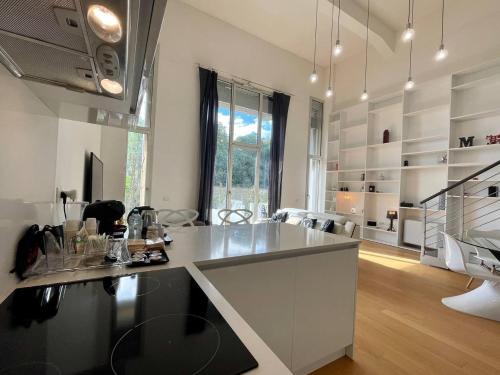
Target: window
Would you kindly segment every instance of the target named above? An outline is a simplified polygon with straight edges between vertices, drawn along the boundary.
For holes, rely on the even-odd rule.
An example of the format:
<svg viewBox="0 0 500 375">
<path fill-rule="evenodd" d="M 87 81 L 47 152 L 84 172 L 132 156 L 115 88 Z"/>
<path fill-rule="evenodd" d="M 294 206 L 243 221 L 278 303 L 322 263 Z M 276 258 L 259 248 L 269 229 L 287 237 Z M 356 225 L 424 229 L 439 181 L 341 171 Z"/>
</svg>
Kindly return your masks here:
<svg viewBox="0 0 500 375">
<path fill-rule="evenodd" d="M 152 78 L 143 78 L 139 95 L 137 116 L 130 116 L 128 123 L 127 152 L 126 159 L 125 182 L 125 192 L 124 203 L 126 210 L 126 214 L 135 207 L 144 205 L 148 202 L 147 191 L 147 186 L 149 147 L 149 143 L 152 138 L 151 122 L 152 92 L 151 82 Z"/>
<path fill-rule="evenodd" d="M 126 208 L 126 214 L 135 207 L 145 205 L 146 201 L 146 184 L 148 147 L 148 134 L 132 131 L 128 131 L 127 148 L 126 169 L 125 180 L 125 195 L 124 204 Z"/>
<path fill-rule="evenodd" d="M 321 171 L 321 151 L 322 135 L 323 113 L 323 103 L 315 99 L 311 99 L 310 112 L 309 137 L 308 151 L 307 194 L 307 210 L 318 212 L 320 209 L 320 199 Z"/>
<path fill-rule="evenodd" d="M 253 219 L 267 216 L 270 151 L 272 128 L 272 98 L 260 92 L 243 87 L 234 83 L 219 80 L 218 85 L 219 104 L 218 117 L 218 132 L 212 203 L 212 223 L 219 223 L 217 214 L 220 209 L 227 208 L 233 209 L 244 208 L 253 212 Z"/>
</svg>

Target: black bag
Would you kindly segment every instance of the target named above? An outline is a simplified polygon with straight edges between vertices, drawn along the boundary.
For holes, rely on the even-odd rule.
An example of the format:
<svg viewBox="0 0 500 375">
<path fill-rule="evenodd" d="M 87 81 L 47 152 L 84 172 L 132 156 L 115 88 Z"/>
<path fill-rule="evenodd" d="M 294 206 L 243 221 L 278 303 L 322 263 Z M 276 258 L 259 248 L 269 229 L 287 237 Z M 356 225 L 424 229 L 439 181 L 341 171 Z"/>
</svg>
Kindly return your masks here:
<svg viewBox="0 0 500 375">
<path fill-rule="evenodd" d="M 35 224 L 28 228 L 19 241 L 16 249 L 15 268 L 9 272 L 16 274 L 20 280 L 25 279 L 24 275 L 35 263 L 38 257 L 39 252 L 43 251 L 43 231 L 39 231 L 39 226 Z"/>
</svg>

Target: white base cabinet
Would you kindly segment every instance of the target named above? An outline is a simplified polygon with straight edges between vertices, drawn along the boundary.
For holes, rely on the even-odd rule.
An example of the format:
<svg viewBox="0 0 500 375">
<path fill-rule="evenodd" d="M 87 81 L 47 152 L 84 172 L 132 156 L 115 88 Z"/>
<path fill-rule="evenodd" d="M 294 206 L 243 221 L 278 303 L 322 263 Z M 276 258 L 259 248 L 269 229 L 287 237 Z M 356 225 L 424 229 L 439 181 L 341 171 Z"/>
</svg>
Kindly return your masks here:
<svg viewBox="0 0 500 375">
<path fill-rule="evenodd" d="M 358 252 L 357 247 L 343 250 L 339 250 L 261 262 L 202 270 L 206 276 L 273 351 L 294 374 L 305 374 L 347 354 L 352 356 L 354 328 Z"/>
</svg>

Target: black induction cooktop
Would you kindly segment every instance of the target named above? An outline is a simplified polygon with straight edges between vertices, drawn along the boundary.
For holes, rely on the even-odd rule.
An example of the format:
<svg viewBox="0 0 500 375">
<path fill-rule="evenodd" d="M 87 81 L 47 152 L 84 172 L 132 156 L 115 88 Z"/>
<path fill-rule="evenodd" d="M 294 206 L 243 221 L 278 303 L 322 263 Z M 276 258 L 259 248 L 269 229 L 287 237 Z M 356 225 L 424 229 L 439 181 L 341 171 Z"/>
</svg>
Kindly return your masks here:
<svg viewBox="0 0 500 375">
<path fill-rule="evenodd" d="M 201 374 L 206 375 L 241 374 L 259 365 L 184 267 L 89 281 L 40 287 L 17 289 L 0 306 L 0 374 L 33 374 L 48 375 L 71 374 L 142 374 Z"/>
</svg>

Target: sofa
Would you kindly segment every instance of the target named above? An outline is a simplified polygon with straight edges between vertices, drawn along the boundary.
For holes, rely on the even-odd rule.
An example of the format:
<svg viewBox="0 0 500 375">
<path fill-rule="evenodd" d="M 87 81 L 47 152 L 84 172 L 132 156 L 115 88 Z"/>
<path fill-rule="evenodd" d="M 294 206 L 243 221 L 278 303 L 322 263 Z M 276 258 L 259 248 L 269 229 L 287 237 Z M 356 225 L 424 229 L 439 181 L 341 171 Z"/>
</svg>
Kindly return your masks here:
<svg viewBox="0 0 500 375">
<path fill-rule="evenodd" d="M 314 212 L 296 208 L 284 208 L 279 210 L 272 216 L 282 219 L 279 221 L 294 225 L 304 225 L 304 218 L 312 219 L 313 229 L 320 229 L 326 220 L 333 220 L 334 224 L 332 233 L 353 238 L 359 228 L 355 223 L 351 221 L 345 216 L 333 214 Z M 311 221 L 307 221 L 309 225 L 311 225 Z"/>
</svg>

